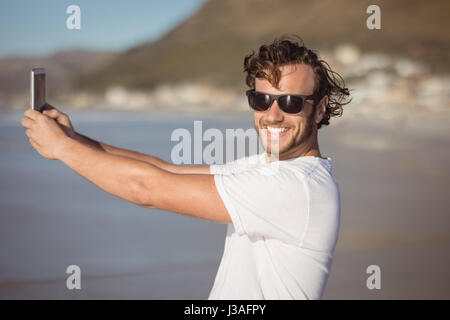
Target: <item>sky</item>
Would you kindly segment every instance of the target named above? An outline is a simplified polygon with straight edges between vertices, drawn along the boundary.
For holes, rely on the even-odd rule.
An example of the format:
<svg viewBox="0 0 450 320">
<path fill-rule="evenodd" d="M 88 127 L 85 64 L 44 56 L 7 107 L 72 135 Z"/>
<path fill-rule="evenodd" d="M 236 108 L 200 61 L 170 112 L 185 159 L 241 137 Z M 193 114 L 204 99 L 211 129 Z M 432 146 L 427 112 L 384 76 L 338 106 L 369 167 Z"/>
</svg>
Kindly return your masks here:
<svg viewBox="0 0 450 320">
<path fill-rule="evenodd" d="M 120 51 L 137 45 L 143 42 L 157 39 L 193 13 L 206 1 L 204 0 L 83 0 L 0 0 L 0 56 L 44 56 L 60 50 L 80 49 Z M 67 28 L 66 21 L 71 14 L 65 12 L 70 5 L 76 5 L 80 7 L 81 15 L 81 30 L 71 30 Z"/>
</svg>

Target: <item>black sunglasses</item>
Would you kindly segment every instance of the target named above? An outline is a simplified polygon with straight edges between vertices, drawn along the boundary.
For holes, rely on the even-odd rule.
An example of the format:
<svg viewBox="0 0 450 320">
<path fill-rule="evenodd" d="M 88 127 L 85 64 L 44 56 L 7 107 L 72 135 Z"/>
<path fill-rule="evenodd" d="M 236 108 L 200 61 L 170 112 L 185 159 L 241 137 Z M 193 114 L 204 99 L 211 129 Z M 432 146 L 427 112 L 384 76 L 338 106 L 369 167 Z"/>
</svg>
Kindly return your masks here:
<svg viewBox="0 0 450 320">
<path fill-rule="evenodd" d="M 291 94 L 275 95 L 257 91 L 254 90 L 256 89 L 252 89 L 245 92 L 248 98 L 248 102 L 251 108 L 256 111 L 265 111 L 269 109 L 273 103 L 274 100 L 276 100 L 281 110 L 287 113 L 292 114 L 296 114 L 301 112 L 304 106 L 306 100 L 310 99 L 315 101 L 315 95 L 305 95 Z"/>
</svg>

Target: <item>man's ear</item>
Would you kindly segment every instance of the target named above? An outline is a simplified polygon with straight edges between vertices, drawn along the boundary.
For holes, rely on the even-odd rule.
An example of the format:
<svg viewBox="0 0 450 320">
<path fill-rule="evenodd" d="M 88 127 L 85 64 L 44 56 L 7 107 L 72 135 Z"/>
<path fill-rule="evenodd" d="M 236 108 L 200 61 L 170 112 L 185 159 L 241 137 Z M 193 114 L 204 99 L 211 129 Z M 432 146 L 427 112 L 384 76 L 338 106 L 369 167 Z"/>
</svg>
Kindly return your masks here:
<svg viewBox="0 0 450 320">
<path fill-rule="evenodd" d="M 326 108 L 328 104 L 328 96 L 324 96 L 317 105 L 316 107 L 315 120 L 316 124 L 319 124 L 322 120 L 326 112 Z"/>
</svg>

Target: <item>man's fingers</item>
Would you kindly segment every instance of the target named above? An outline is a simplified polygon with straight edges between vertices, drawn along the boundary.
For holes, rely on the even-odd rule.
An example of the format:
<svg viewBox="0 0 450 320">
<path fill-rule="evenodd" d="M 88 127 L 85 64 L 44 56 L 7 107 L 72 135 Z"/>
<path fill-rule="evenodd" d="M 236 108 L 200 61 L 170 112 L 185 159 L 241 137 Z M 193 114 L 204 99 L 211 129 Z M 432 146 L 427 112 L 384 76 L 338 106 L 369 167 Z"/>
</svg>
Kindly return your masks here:
<svg viewBox="0 0 450 320">
<path fill-rule="evenodd" d="M 45 110 L 44 109 L 43 114 L 49 117 L 66 126 L 71 126 L 70 123 L 70 121 L 67 115 L 64 113 L 60 111 L 55 108 L 54 108 L 50 110 Z"/>
<path fill-rule="evenodd" d="M 39 147 L 39 144 L 35 141 L 33 139 L 29 138 L 29 142 L 35 149 Z"/>
<path fill-rule="evenodd" d="M 43 113 L 44 114 L 49 116 L 50 117 L 55 119 L 63 115 L 62 113 L 55 108 L 54 109 L 48 110 L 44 110 Z"/>
<path fill-rule="evenodd" d="M 34 120 L 35 120 L 42 116 L 43 115 L 39 112 L 33 109 L 29 108 L 30 109 L 27 109 L 24 113 L 25 116 Z"/>
<path fill-rule="evenodd" d="M 22 126 L 26 128 L 30 128 L 32 125 L 34 121 L 30 118 L 26 117 L 24 117 L 21 122 Z"/>
</svg>

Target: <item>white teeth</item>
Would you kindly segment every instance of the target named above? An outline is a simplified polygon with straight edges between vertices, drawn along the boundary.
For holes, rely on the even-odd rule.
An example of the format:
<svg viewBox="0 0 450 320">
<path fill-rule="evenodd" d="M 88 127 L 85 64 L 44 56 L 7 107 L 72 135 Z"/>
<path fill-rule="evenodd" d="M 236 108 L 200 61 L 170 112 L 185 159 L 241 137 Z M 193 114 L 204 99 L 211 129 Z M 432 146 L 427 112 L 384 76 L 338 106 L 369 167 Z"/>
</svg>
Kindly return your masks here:
<svg viewBox="0 0 450 320">
<path fill-rule="evenodd" d="M 284 132 L 288 130 L 288 128 L 284 128 L 272 127 L 267 127 L 267 130 L 272 133 L 279 133 Z"/>
</svg>

